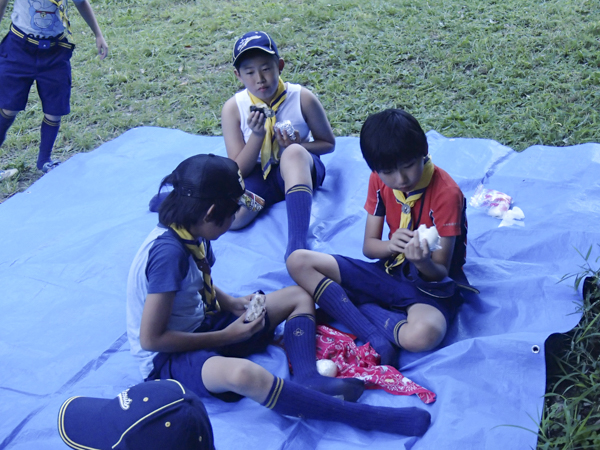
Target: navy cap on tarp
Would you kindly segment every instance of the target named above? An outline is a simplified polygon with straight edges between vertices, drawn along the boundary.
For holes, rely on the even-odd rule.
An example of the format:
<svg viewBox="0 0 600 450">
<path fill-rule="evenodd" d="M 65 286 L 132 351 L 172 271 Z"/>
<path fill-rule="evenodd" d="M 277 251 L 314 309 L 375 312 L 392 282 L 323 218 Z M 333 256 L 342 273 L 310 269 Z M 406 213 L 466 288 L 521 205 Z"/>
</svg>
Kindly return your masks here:
<svg viewBox="0 0 600 450">
<path fill-rule="evenodd" d="M 202 450 L 214 450 L 214 442 L 211 424 L 205 408 L 199 397 L 175 380 L 152 380 L 134 386 L 121 393 L 115 399 L 106 399 L 86 397 L 72 397 L 65 401 L 60 409 L 58 423 L 60 436 L 67 445 L 75 449 L 122 450 L 126 449 L 161 450 L 177 449 Z"/>
<path fill-rule="evenodd" d="M 253 49 L 259 49 L 271 54 L 279 56 L 275 41 L 266 32 L 260 31 L 252 31 L 245 34 L 235 42 L 233 53 L 233 64 L 235 64 L 239 56 L 246 51 Z"/>
</svg>

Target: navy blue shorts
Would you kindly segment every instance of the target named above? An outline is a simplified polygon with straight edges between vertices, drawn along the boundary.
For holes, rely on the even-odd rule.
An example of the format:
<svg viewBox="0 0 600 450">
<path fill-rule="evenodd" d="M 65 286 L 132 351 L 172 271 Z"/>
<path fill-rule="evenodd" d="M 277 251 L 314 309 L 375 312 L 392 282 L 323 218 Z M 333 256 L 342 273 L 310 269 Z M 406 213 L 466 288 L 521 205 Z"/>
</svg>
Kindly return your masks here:
<svg viewBox="0 0 600 450">
<path fill-rule="evenodd" d="M 70 113 L 71 75 L 71 68 L 70 61 L 73 51 L 74 45 L 69 43 L 66 38 L 60 40 L 40 41 L 42 46 L 53 44 L 48 48 L 42 48 L 9 31 L 0 45 L 0 108 L 12 111 L 20 111 L 25 109 L 30 89 L 35 80 L 41 101 L 43 112 L 50 115 L 62 116 Z"/>
<path fill-rule="evenodd" d="M 153 362 L 154 368 L 145 380 L 162 379 L 168 378 L 177 380 L 186 386 L 200 397 L 207 397 L 214 396 L 228 402 L 241 400 L 241 395 L 231 392 L 213 394 L 208 391 L 203 383 L 201 375 L 203 365 L 210 358 L 214 356 L 221 356 L 245 358 L 253 354 L 264 351 L 273 340 L 274 330 L 270 330 L 270 323 L 268 315 L 265 315 L 265 327 L 246 341 L 224 347 L 218 348 L 176 353 L 160 353 L 155 356 Z M 195 332 L 217 331 L 225 328 L 239 317 L 229 312 L 222 312 L 211 316 L 207 316 L 202 324 Z"/>
<path fill-rule="evenodd" d="M 427 282 L 421 278 L 415 266 L 407 261 L 393 270 L 391 275 L 385 271 L 385 260 L 370 262 L 337 255 L 332 255 L 338 264 L 341 276 L 341 285 L 345 290 L 350 300 L 357 305 L 368 303 L 376 303 L 391 310 L 404 310 L 412 304 L 421 303 L 430 305 L 441 311 L 449 325 L 453 319 L 457 309 L 464 300 L 456 284 L 452 279 L 448 278 L 438 282 Z"/>
<path fill-rule="evenodd" d="M 280 166 L 278 165 L 272 170 L 268 174 L 266 181 L 263 176 L 261 164 L 257 163 L 251 173 L 244 180 L 246 189 L 258 195 L 264 199 L 266 206 L 270 206 L 282 201 L 285 199 L 285 184 L 280 172 Z M 318 156 L 311 154 L 314 162 L 312 174 L 313 191 L 322 185 L 326 174 L 325 166 Z"/>
</svg>

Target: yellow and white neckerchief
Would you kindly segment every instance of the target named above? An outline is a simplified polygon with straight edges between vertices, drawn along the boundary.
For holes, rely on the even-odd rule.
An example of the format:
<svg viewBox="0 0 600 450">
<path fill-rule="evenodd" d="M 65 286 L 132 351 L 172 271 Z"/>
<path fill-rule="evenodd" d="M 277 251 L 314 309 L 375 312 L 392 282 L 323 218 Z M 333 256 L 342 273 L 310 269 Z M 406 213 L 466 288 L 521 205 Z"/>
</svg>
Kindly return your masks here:
<svg viewBox="0 0 600 450">
<path fill-rule="evenodd" d="M 206 258 L 206 250 L 203 240 L 198 245 L 198 240 L 193 237 L 186 229 L 178 227 L 171 223 L 170 227 L 179 237 L 191 254 L 198 268 L 203 274 L 204 283 L 203 288 L 203 297 L 205 304 L 205 313 L 213 313 L 220 310 L 220 306 L 216 297 L 216 290 L 213 284 L 211 274 L 211 269 Z"/>
<path fill-rule="evenodd" d="M 69 0 L 50 0 L 50 2 L 57 6 L 57 12 L 62 23 L 65 28 L 69 34 L 72 34 L 70 27 L 70 22 L 67 15 L 67 9 L 66 2 Z"/>
<path fill-rule="evenodd" d="M 428 154 L 425 159 L 422 175 L 414 190 L 410 192 L 405 197 L 404 193 L 398 190 L 393 190 L 393 192 L 397 202 L 402 205 L 402 209 L 399 228 L 404 228 L 412 230 L 414 226 L 412 222 L 412 216 L 411 211 L 418 199 L 420 199 L 423 194 L 430 183 L 434 172 L 434 164 L 433 164 L 430 156 Z M 386 271 L 389 275 L 392 269 L 400 265 L 404 261 L 405 257 L 404 253 L 399 253 L 393 261 L 389 260 L 385 263 Z"/>
<path fill-rule="evenodd" d="M 265 123 L 265 135 L 261 149 L 261 166 L 263 173 L 263 177 L 266 179 L 271 169 L 273 163 L 276 164 L 279 162 L 279 145 L 275 137 L 274 128 L 276 121 L 276 116 L 272 115 L 271 117 L 267 117 Z M 278 87 L 273 101 L 268 106 L 272 111 L 276 113 L 280 105 L 284 102 L 287 97 L 287 91 L 284 82 L 279 77 Z M 261 106 L 266 104 L 248 91 L 250 99 L 253 105 Z"/>
</svg>

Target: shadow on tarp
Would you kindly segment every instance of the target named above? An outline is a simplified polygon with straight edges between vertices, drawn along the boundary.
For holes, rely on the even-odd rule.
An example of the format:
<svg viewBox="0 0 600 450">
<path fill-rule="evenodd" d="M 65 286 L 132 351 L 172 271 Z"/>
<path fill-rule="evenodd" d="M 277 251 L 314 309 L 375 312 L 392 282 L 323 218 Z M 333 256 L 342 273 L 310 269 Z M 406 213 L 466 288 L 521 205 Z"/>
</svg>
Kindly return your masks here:
<svg viewBox="0 0 600 450">
<path fill-rule="evenodd" d="M 207 399 L 218 449 L 319 449 L 400 448 L 411 449 L 482 449 L 535 448 L 536 435 L 517 427 L 535 430 L 543 409 L 545 382 L 544 343 L 549 334 L 570 330 L 580 319 L 577 311 L 580 295 L 564 283 L 557 283 L 564 274 L 576 272 L 581 260 L 576 251 L 599 241 L 600 203 L 600 144 L 590 144 L 561 148 L 534 146 L 519 154 L 493 141 L 480 139 L 448 139 L 433 131 L 427 134 L 434 163 L 451 173 L 469 198 L 478 184 L 507 193 L 525 213 L 524 226 L 498 227 L 500 221 L 477 209 L 468 209 L 469 231 L 467 276 L 482 293 L 466 300 L 441 349 L 431 353 L 401 355 L 402 373 L 437 394 L 437 402 L 426 407 L 417 397 L 397 397 L 381 391 L 366 391 L 360 402 L 391 407 L 422 406 L 432 413 L 432 425 L 423 438 L 404 438 L 385 433 L 359 431 L 345 425 L 283 417 L 246 399 L 233 405 Z M 63 449 L 56 425 L 60 404 L 72 395 L 112 398 L 141 379 L 125 336 L 125 285 L 130 263 L 141 242 L 157 222 L 157 215 L 147 212 L 148 201 L 157 190 L 160 180 L 185 158 L 197 153 L 225 154 L 223 138 L 195 136 L 175 130 L 146 127 L 131 130 L 90 153 L 76 155 L 26 190 L 0 205 L 0 284 L 2 288 L 0 398 L 0 449 Z M 361 156 L 357 138 L 337 138 L 336 152 L 323 158 L 329 171 L 323 188 L 315 194 L 308 244 L 315 250 L 360 258 L 366 213 L 364 207 L 369 171 Z M 278 204 L 242 232 L 229 232 L 214 243 L 217 260 L 213 276 L 217 284 L 232 294 L 246 294 L 259 288 L 269 292 L 292 283 L 283 263 L 287 230 L 285 204 Z M 272 345 L 267 352 L 252 358 L 279 376 L 288 377 L 286 358 L 281 349 Z"/>
</svg>

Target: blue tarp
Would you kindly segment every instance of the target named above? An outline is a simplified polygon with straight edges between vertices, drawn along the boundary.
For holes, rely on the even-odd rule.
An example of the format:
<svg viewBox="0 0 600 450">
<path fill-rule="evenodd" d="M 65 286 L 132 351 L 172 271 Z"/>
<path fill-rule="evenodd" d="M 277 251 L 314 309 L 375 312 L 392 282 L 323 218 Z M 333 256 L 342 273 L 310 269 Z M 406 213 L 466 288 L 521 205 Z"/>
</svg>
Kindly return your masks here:
<svg viewBox="0 0 600 450">
<path fill-rule="evenodd" d="M 482 294 L 468 299 L 450 330 L 442 348 L 432 353 L 401 355 L 401 372 L 438 395 L 435 404 L 425 406 L 417 397 L 399 397 L 380 391 L 367 391 L 359 401 L 375 405 L 425 407 L 432 415 L 432 425 L 423 438 L 404 438 L 387 433 L 358 431 L 346 425 L 283 417 L 246 399 L 231 405 L 212 399 L 206 401 L 219 449 L 356 449 L 360 448 L 475 449 L 535 448 L 535 432 L 542 413 L 545 384 L 544 342 L 551 333 L 568 331 L 579 321 L 578 294 L 569 283 L 557 283 L 564 274 L 576 272 L 582 260 L 575 249 L 586 252 L 590 245 L 600 242 L 600 144 L 588 144 L 562 148 L 535 146 L 518 153 L 493 141 L 478 139 L 449 139 L 433 131 L 427 133 L 434 162 L 453 176 L 469 199 L 478 184 L 510 194 L 525 214 L 524 226 L 498 227 L 500 221 L 480 209 L 468 208 L 469 234 L 466 274 Z M 149 212 L 146 205 L 161 181 L 182 159 L 197 153 L 225 154 L 223 138 L 190 135 L 176 130 L 145 127 L 134 129 L 86 154 L 78 154 L 31 186 L 0 205 L 0 279 L 2 312 L 0 316 L 0 449 L 64 449 L 56 427 L 58 409 L 65 399 L 74 395 L 110 398 L 142 380 L 125 336 L 125 287 L 129 266 L 137 249 L 157 221 L 157 215 Z M 361 156 L 357 138 L 338 138 L 335 153 L 323 157 L 328 172 L 325 184 L 315 195 L 308 242 L 314 250 L 360 257 L 366 214 L 363 208 L 369 171 Z M 217 261 L 214 273 L 215 283 L 232 294 L 247 294 L 259 288 L 270 291 L 292 284 L 283 262 L 287 229 L 285 204 L 278 204 L 243 231 L 227 233 L 214 243 Z M 271 345 L 268 352 L 252 358 L 279 376 L 288 377 L 286 359 L 282 349 Z"/>
</svg>

